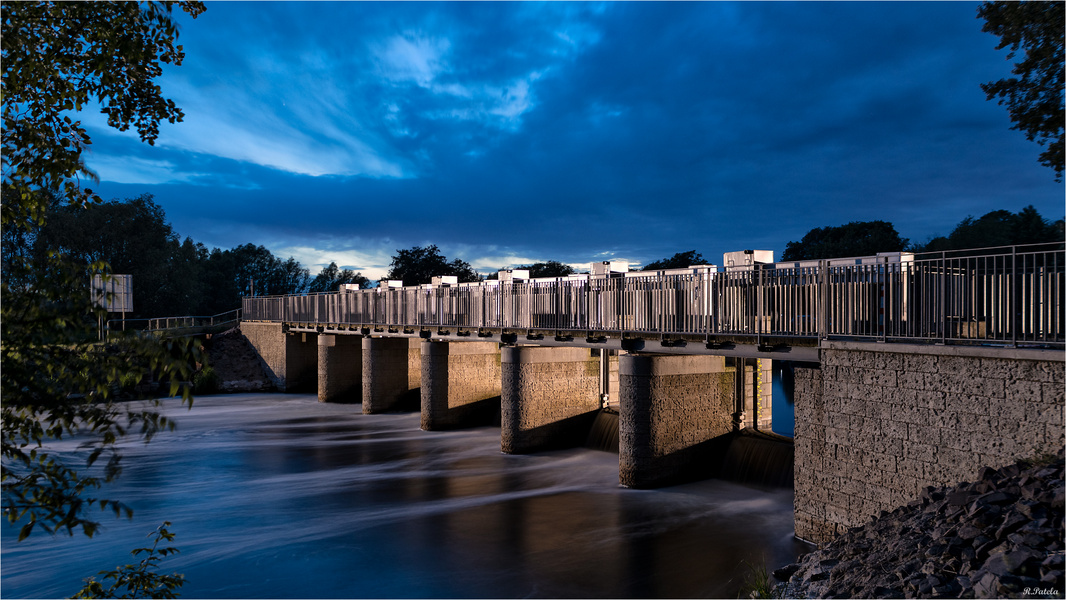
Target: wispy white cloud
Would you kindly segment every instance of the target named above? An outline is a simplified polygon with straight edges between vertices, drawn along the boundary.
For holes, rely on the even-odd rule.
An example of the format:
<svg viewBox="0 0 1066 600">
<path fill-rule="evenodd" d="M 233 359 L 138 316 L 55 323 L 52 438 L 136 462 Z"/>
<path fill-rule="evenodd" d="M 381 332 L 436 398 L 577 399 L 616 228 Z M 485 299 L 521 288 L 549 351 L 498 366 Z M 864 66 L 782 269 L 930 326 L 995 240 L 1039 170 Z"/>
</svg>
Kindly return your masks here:
<svg viewBox="0 0 1066 600">
<path fill-rule="evenodd" d="M 430 87 L 438 75 L 449 70 L 445 56 L 451 44 L 447 39 L 432 37 L 419 32 L 406 32 L 371 44 L 370 50 L 376 58 L 383 77 L 394 82 L 412 82 L 422 87 Z"/>
<path fill-rule="evenodd" d="M 203 175 L 180 170 L 171 161 L 147 159 L 130 156 L 105 155 L 95 156 L 88 154 L 86 163 L 99 177 L 101 181 L 125 184 L 148 184 L 185 183 L 193 181 Z"/>
<path fill-rule="evenodd" d="M 363 249 L 343 248 L 339 249 L 321 248 L 305 245 L 280 246 L 271 248 L 272 252 L 280 256 L 291 256 L 308 268 L 313 277 L 331 262 L 336 262 L 341 269 L 347 268 L 361 273 L 371 280 L 378 280 L 385 277 L 391 263 L 392 243 L 386 239 L 378 240 L 363 240 L 357 241 Z"/>
</svg>

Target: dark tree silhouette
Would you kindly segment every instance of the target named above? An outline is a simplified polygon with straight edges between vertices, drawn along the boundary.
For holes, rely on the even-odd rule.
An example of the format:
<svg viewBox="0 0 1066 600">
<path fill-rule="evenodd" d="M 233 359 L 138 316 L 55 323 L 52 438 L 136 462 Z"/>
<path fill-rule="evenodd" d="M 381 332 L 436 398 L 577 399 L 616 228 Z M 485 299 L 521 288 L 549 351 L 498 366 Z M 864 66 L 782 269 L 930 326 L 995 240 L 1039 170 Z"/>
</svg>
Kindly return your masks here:
<svg viewBox="0 0 1066 600">
<path fill-rule="evenodd" d="M 324 268 L 311 282 L 307 291 L 314 293 L 319 292 L 324 292 L 337 291 L 342 284 L 358 284 L 360 288 L 367 288 L 369 285 L 369 280 L 360 273 L 346 268 L 341 270 L 335 262 L 331 262 L 328 266 Z"/>
<path fill-rule="evenodd" d="M 440 252 L 436 244 L 423 247 L 416 246 L 410 249 L 397 249 L 398 254 L 392 257 L 392 262 L 386 279 L 403 281 L 404 285 L 415 285 L 431 283 L 432 277 L 437 276 L 457 276 L 460 282 L 473 282 L 481 279 L 468 263 L 459 259 L 449 262 Z"/>
<path fill-rule="evenodd" d="M 1007 106 L 1014 129 L 1024 132 L 1028 140 L 1047 147 L 1039 156 L 1040 163 L 1055 170 L 1057 181 L 1061 181 L 1064 167 L 1064 122 L 1066 118 L 1063 95 L 1064 77 L 1064 32 L 1066 19 L 1063 1 L 984 2 L 978 9 L 978 17 L 986 20 L 982 31 L 996 35 L 1001 40 L 996 49 L 1010 48 L 1006 59 L 1013 59 L 1019 50 L 1024 50 L 1024 59 L 1015 63 L 1012 72 L 1015 76 L 980 85 L 989 100 L 998 99 L 998 103 Z"/>
<path fill-rule="evenodd" d="M 915 252 L 929 252 L 1049 242 L 1064 241 L 1063 220 L 1053 223 L 1044 219 L 1031 204 L 1015 214 L 1005 210 L 992 211 L 977 219 L 969 215 L 959 223 L 948 236 L 934 237 L 924 245 L 915 246 Z"/>
<path fill-rule="evenodd" d="M 783 261 L 808 260 L 859 256 L 870 256 L 880 252 L 896 252 L 904 250 L 907 244 L 907 239 L 901 237 L 891 223 L 879 220 L 866 222 L 852 222 L 841 226 L 816 228 L 811 230 L 798 242 L 789 241 L 782 256 Z"/>
<path fill-rule="evenodd" d="M 673 257 L 661 259 L 647 264 L 641 269 L 645 271 L 685 268 L 694 265 L 706 264 L 706 261 L 702 255 L 694 250 L 676 253 Z"/>
</svg>

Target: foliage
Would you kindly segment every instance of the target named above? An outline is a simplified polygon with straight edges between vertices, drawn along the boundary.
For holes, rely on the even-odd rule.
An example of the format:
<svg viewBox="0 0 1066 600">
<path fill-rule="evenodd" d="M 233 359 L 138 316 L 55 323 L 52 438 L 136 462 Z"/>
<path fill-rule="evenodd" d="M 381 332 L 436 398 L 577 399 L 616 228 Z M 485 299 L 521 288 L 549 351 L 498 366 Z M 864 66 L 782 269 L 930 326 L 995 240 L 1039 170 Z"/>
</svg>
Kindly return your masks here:
<svg viewBox="0 0 1066 600">
<path fill-rule="evenodd" d="M 124 131 L 134 126 L 142 141 L 153 144 L 159 133 L 159 121 L 180 122 L 184 113 L 170 100 L 164 98 L 154 79 L 162 73 L 162 64 L 180 65 L 184 57 L 183 47 L 175 44 L 178 34 L 171 13 L 174 3 L 194 18 L 205 9 L 201 2 L 184 1 L 151 3 L 7 2 L 0 5 L 3 86 L 3 185 L 5 189 L 2 216 L 3 226 L 21 225 L 40 220 L 47 206 L 45 198 L 35 192 L 43 188 L 61 190 L 62 201 L 73 206 L 83 206 L 100 201 L 93 191 L 80 185 L 82 177 L 91 177 L 80 156 L 91 141 L 81 123 L 67 114 L 98 104 L 111 126 Z"/>
<path fill-rule="evenodd" d="M 742 583 L 740 593 L 740 597 L 747 598 L 775 598 L 780 597 L 775 582 L 764 564 L 754 564 L 743 560 L 741 564 L 745 566 L 746 570 Z"/>
<path fill-rule="evenodd" d="M 545 262 L 540 262 L 529 265 L 516 267 L 519 269 L 528 269 L 530 278 L 540 278 L 561 277 L 573 274 L 576 271 L 569 265 L 552 260 Z"/>
<path fill-rule="evenodd" d="M 398 254 L 392 257 L 392 262 L 386 279 L 393 280 L 402 280 L 405 285 L 430 284 L 433 276 L 457 276 L 459 282 L 475 282 L 481 279 L 468 263 L 459 259 L 448 262 L 435 244 L 424 247 L 416 246 L 410 249 L 397 249 Z"/>
<path fill-rule="evenodd" d="M 339 290 L 341 285 L 346 284 L 357 284 L 360 288 L 365 289 L 369 286 L 369 280 L 360 273 L 351 270 L 346 268 L 341 270 L 334 261 L 327 266 L 310 282 L 308 291 L 313 293 L 318 292 L 327 292 Z"/>
<path fill-rule="evenodd" d="M 105 589 L 102 582 L 90 577 L 83 588 L 72 598 L 175 598 L 178 594 L 174 591 L 184 585 L 184 576 L 179 574 L 161 575 L 154 571 L 160 560 L 165 557 L 180 552 L 176 547 L 157 547 L 161 541 L 172 542 L 176 535 L 167 530 L 171 522 L 165 522 L 148 537 L 155 537 L 151 547 L 134 549 L 131 553 L 135 558 L 142 553 L 146 555 L 138 564 L 127 564 L 110 571 L 101 571 L 97 574 L 113 581 L 110 587 Z"/>
<path fill-rule="evenodd" d="M 113 395 L 120 387 L 148 378 L 168 383 L 171 392 L 192 403 L 186 381 L 200 355 L 187 341 L 164 341 L 132 334 L 98 344 L 94 324 L 106 314 L 91 302 L 86 271 L 107 273 L 106 264 L 78 264 L 45 247 L 37 254 L 29 250 L 45 225 L 48 212 L 59 207 L 86 207 L 100 202 L 91 189 L 81 187 L 82 178 L 93 179 L 81 158 L 91 139 L 72 114 L 96 104 L 107 115 L 109 124 L 122 131 L 134 126 L 143 142 L 154 143 L 162 120 L 180 122 L 182 113 L 154 82 L 164 64 L 180 65 L 183 57 L 171 11 L 175 4 L 194 17 L 204 10 L 202 2 L 101 3 L 8 2 L 0 4 L 2 61 L 3 143 L 0 218 L 4 231 L 4 266 L 0 288 L 0 417 L 0 479 L 5 513 L 11 523 L 22 523 L 19 540 L 36 528 L 51 532 L 80 530 L 91 537 L 99 525 L 85 514 L 93 505 L 129 515 L 132 510 L 118 502 L 84 496 L 121 472 L 117 441 L 132 432 L 146 440 L 172 424 L 146 404 L 114 404 Z M 46 442 L 66 438 L 82 439 L 89 473 L 80 473 L 46 451 Z"/>
<path fill-rule="evenodd" d="M 151 379 L 168 383 L 170 396 L 179 394 L 191 405 L 190 390 L 179 382 L 189 380 L 195 361 L 203 361 L 198 349 L 184 339 L 163 341 L 131 333 L 105 344 L 97 342 L 96 322 L 105 312 L 90 302 L 89 284 L 77 267 L 57 261 L 35 286 L 20 289 L 10 287 L 5 280 L 0 288 L 0 348 L 2 436 L 0 471 L 5 515 L 11 523 L 22 523 L 19 539 L 25 538 L 36 526 L 51 534 L 64 529 L 70 535 L 78 528 L 91 537 L 99 524 L 84 514 L 93 505 L 129 515 L 130 509 L 115 501 L 82 496 L 121 474 L 120 455 L 115 443 L 131 432 L 149 441 L 158 431 L 174 427 L 170 421 L 151 409 L 158 403 L 113 403 L 113 398 L 121 389 Z M 83 439 L 81 446 L 87 453 L 87 469 L 104 457 L 102 473 L 81 473 L 45 451 L 44 442 L 66 438 Z"/>
<path fill-rule="evenodd" d="M 246 290 L 249 295 L 262 296 L 305 292 L 310 279 L 308 270 L 291 257 L 283 261 L 271 253 L 266 247 L 245 244 L 227 251 L 231 256 L 232 273 L 235 278 L 234 282 L 238 290 Z M 235 301 L 239 305 L 239 297 Z"/>
<path fill-rule="evenodd" d="M 800 242 L 789 241 L 781 260 L 791 261 L 875 255 L 879 252 L 896 252 L 904 250 L 908 241 L 899 235 L 892 224 L 884 221 L 877 220 L 866 222 L 852 222 L 845 225 L 814 228 L 805 235 Z"/>
<path fill-rule="evenodd" d="M 1066 119 L 1063 94 L 1064 78 L 1064 32 L 1066 24 L 1063 1 L 997 1 L 983 3 L 978 10 L 978 17 L 986 21 L 981 31 L 999 36 L 1000 42 L 995 49 L 1011 48 L 1006 59 L 1013 59 L 1021 48 L 1026 55 L 1023 60 L 1014 64 L 1012 72 L 1015 76 L 980 85 L 989 100 L 998 98 L 998 104 L 1007 106 L 1014 129 L 1024 132 L 1029 140 L 1048 147 L 1039 156 L 1040 163 L 1055 170 L 1056 180 L 1061 181 L 1064 167 L 1064 123 Z"/>
<path fill-rule="evenodd" d="M 703 256 L 694 250 L 677 253 L 671 257 L 654 261 L 645 265 L 642 270 L 647 271 L 671 269 L 684 268 L 695 265 L 702 265 L 707 263 Z"/>
<path fill-rule="evenodd" d="M 196 372 L 193 378 L 193 394 L 198 395 L 205 395 L 217 393 L 220 388 L 221 378 L 212 366 L 204 366 L 200 371 Z"/>
<path fill-rule="evenodd" d="M 47 252 L 57 252 L 88 269 L 88 265 L 99 262 L 107 262 L 115 273 L 132 274 L 135 316 L 170 316 L 183 314 L 182 309 L 197 301 L 201 293 L 198 258 L 206 251 L 194 246 L 189 239 L 183 246 L 166 219 L 162 207 L 155 203 L 151 195 L 146 194 L 126 201 L 111 201 L 83 209 L 79 207 L 59 206 L 47 213 L 47 221 L 37 234 L 33 251 L 38 265 L 45 265 Z"/>
<path fill-rule="evenodd" d="M 978 219 L 968 216 L 959 223 L 948 237 L 939 236 L 931 239 L 924 245 L 918 245 L 913 249 L 918 252 L 931 252 L 951 250 L 1064 241 L 1063 220 L 1053 223 L 1044 219 L 1031 204 L 1015 214 L 1005 210 L 991 211 Z"/>
</svg>

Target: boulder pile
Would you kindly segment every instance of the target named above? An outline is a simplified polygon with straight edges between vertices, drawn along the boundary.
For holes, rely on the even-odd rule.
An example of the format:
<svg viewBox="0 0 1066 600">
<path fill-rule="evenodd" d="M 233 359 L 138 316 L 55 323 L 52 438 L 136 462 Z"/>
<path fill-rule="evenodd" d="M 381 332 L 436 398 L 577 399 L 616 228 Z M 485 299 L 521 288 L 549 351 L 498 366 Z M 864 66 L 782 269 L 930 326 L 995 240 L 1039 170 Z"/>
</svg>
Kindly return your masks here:
<svg viewBox="0 0 1066 600">
<path fill-rule="evenodd" d="M 255 349 L 237 327 L 224 332 L 210 336 L 206 341 L 205 346 L 209 359 L 208 363 L 218 375 L 219 381 L 218 391 L 226 393 L 245 392 L 260 392 L 273 391 L 277 388 L 266 371 Z"/>
<path fill-rule="evenodd" d="M 983 468 L 974 482 L 965 482 L 951 488 L 926 488 L 919 499 L 889 513 L 885 511 L 864 526 L 855 527 L 791 565 L 774 571 L 774 576 L 782 582 L 774 591 L 785 598 L 880 597 L 965 598 L 1063 598 L 1064 586 L 1064 452 L 1060 451 L 1055 459 L 1034 464 L 1022 461 L 999 469 Z"/>
</svg>

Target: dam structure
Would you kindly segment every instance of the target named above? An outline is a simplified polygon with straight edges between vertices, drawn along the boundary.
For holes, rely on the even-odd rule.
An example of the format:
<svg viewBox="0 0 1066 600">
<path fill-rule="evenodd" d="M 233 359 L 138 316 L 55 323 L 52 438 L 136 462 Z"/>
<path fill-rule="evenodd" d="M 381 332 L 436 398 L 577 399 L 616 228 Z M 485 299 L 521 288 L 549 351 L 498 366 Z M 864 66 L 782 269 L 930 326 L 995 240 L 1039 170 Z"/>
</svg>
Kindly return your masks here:
<svg viewBox="0 0 1066 600">
<path fill-rule="evenodd" d="M 618 414 L 619 483 L 646 489 L 713 474 L 728 441 L 741 431 L 769 431 L 773 428 L 772 381 L 794 406 L 795 534 L 817 543 L 918 497 L 925 487 L 950 485 L 973 478 L 978 469 L 1056 452 L 1063 447 L 1066 331 L 1066 248 L 1057 243 L 919 254 L 891 253 L 852 258 L 776 263 L 768 250 L 724 254 L 724 266 L 698 265 L 683 269 L 630 272 L 624 262 L 593 263 L 590 274 L 532 280 L 521 270 L 501 271 L 498 279 L 465 284 L 440 276 L 430 284 L 409 286 L 385 280 L 375 289 L 344 289 L 332 293 L 244 298 L 240 326 L 281 391 L 316 391 L 321 401 L 361 403 L 364 414 L 419 409 L 422 429 L 437 430 L 500 422 L 502 452 L 525 453 L 580 444 L 603 409 Z"/>
</svg>

